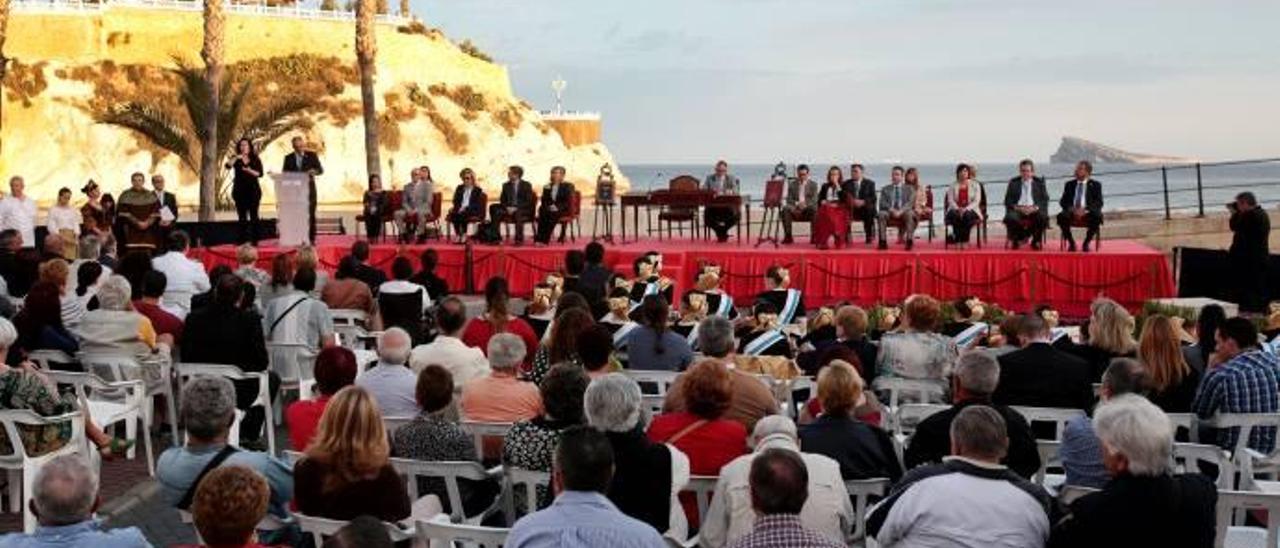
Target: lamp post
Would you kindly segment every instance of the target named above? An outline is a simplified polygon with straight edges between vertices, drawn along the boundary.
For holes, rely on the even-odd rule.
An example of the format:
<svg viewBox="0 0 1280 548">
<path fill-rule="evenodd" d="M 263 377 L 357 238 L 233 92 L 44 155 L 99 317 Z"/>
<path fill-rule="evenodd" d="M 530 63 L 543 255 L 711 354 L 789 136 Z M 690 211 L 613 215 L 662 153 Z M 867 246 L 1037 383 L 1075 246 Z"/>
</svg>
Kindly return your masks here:
<svg viewBox="0 0 1280 548">
<path fill-rule="evenodd" d="M 560 77 L 558 77 L 551 82 L 551 86 L 556 96 L 556 115 L 563 115 L 562 100 L 562 96 L 563 92 L 567 86 L 567 82 Z"/>
</svg>

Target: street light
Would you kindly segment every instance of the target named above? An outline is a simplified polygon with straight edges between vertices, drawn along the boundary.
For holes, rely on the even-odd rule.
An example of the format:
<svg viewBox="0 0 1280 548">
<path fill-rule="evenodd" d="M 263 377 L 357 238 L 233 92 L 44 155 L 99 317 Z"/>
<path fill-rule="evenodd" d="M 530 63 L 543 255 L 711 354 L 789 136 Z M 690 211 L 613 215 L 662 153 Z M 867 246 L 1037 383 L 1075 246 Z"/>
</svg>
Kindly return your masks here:
<svg viewBox="0 0 1280 548">
<path fill-rule="evenodd" d="M 562 101 L 562 96 L 563 92 L 567 86 L 567 82 L 558 76 L 556 79 L 551 82 L 551 86 L 555 93 L 556 97 L 556 114 L 560 115 L 563 114 Z"/>
</svg>

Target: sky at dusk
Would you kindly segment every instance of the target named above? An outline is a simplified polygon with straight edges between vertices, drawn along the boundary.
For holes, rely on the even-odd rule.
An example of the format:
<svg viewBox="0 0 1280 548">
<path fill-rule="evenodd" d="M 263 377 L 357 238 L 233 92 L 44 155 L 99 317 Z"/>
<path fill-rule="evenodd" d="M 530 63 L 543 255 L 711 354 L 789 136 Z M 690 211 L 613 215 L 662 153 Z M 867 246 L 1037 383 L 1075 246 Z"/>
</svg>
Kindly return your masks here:
<svg viewBox="0 0 1280 548">
<path fill-rule="evenodd" d="M 703 162 L 720 156 L 738 162 L 766 162 L 789 157 L 925 162 L 1008 161 L 1025 156 L 1046 160 L 1063 135 L 1075 135 L 1133 151 L 1216 159 L 1280 156 L 1280 1 L 936 0 L 413 0 L 414 12 L 455 40 L 470 39 L 508 68 L 516 93 L 544 110 L 555 105 L 549 81 L 561 76 L 567 81 L 566 108 L 602 112 L 605 142 L 621 163 Z"/>
</svg>

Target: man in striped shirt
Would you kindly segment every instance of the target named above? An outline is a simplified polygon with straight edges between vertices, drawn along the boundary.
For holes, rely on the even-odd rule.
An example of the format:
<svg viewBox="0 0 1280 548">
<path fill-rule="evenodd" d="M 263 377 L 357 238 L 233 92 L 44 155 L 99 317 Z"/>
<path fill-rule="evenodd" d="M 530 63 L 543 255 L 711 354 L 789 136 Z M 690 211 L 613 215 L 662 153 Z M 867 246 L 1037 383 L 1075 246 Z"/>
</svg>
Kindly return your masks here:
<svg viewBox="0 0 1280 548">
<path fill-rule="evenodd" d="M 1280 410 L 1280 358 L 1259 348 L 1257 329 L 1251 321 L 1238 317 L 1227 320 L 1217 332 L 1214 359 L 1218 365 L 1211 364 L 1201 383 L 1192 405 L 1192 411 L 1202 418 L 1208 418 L 1219 413 L 1274 413 Z M 1251 430 L 1247 447 L 1266 454 L 1272 453 L 1276 444 L 1276 427 L 1256 427 Z M 1216 432 L 1216 444 L 1228 450 L 1235 449 L 1240 427 L 1221 429 Z"/>
</svg>

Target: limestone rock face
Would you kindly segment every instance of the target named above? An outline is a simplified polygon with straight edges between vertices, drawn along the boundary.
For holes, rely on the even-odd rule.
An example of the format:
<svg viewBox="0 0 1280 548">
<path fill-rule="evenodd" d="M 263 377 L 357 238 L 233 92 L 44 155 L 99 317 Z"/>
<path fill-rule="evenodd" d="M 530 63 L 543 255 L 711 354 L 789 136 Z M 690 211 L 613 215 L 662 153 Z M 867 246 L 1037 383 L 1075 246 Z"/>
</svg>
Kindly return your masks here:
<svg viewBox="0 0 1280 548">
<path fill-rule="evenodd" d="M 127 188 L 130 172 L 162 173 L 184 209 L 198 203 L 198 176 L 173 155 L 158 150 L 129 130 L 97 123 L 93 111 L 116 100 L 112 93 L 144 94 L 161 70 L 173 67 L 175 55 L 198 64 L 202 23 L 200 11 L 107 4 L 78 11 L 42 12 L 33 7 L 14 8 L 5 53 L 15 61 L 4 85 L 3 126 L 5 147 L 0 153 L 0 176 L 23 175 L 29 192 L 46 208 L 63 186 L 77 190 L 74 203 L 83 203 L 77 189 L 91 178 L 115 195 Z M 513 94 L 505 67 L 467 53 L 432 28 L 378 22 L 377 87 L 383 186 L 396 189 L 406 184 L 411 167 L 428 164 L 447 201 L 463 167 L 473 168 L 481 185 L 495 198 L 509 164 L 523 165 L 527 179 L 540 189 L 553 166 L 566 166 L 569 179 L 589 196 L 601 166 L 610 165 L 623 190 L 630 186 L 605 145 L 596 142 L 569 147 L 530 105 Z M 326 107 L 307 114 L 309 127 L 300 132 L 319 149 L 326 173 L 318 179 L 320 202 L 327 205 L 359 203 L 366 181 L 358 80 L 339 77 L 325 85 L 281 85 L 279 80 L 253 89 L 254 94 L 309 93 L 322 88 Z M 328 63 L 342 74 L 355 74 L 354 22 L 227 12 L 225 62 L 232 73 L 236 65 L 304 56 L 311 63 Z M 268 172 L 279 171 L 291 134 L 278 139 L 259 153 Z M 264 179 L 264 203 L 275 203 L 270 181 Z"/>
<path fill-rule="evenodd" d="M 1067 136 L 1063 138 L 1058 149 L 1050 157 L 1050 163 L 1073 164 L 1080 161 L 1087 161 L 1097 164 L 1150 164 L 1173 163 L 1190 163 L 1196 161 L 1192 159 L 1136 153 L 1129 152 L 1076 137 Z"/>
</svg>

